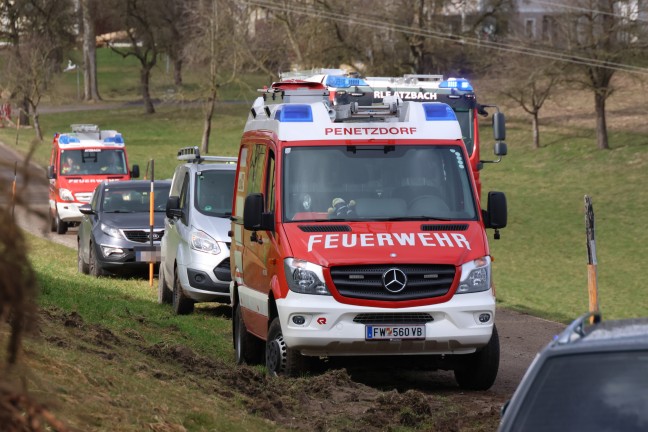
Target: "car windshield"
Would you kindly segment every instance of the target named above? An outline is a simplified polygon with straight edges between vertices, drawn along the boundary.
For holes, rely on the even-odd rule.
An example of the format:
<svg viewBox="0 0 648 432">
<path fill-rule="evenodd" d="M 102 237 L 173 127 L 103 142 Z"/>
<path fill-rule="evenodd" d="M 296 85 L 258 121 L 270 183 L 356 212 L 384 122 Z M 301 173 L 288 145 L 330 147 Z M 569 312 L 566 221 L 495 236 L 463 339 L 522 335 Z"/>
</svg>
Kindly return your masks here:
<svg viewBox="0 0 648 432">
<path fill-rule="evenodd" d="M 124 188 L 114 188 L 107 186 L 104 191 L 102 202 L 102 208 L 104 213 L 125 213 L 150 212 L 150 185 L 143 184 L 126 189 Z M 156 184 L 154 188 L 154 211 L 161 212 L 165 211 L 169 195 L 170 185 L 158 185 Z"/>
<path fill-rule="evenodd" d="M 202 213 L 211 216 L 226 217 L 231 215 L 235 174 L 235 170 L 206 170 L 196 174 L 196 189 L 195 194 L 196 198 L 195 207 Z"/>
<path fill-rule="evenodd" d="M 477 214 L 473 190 L 468 171 L 469 167 L 459 146 L 449 145 L 382 145 L 378 146 L 351 146 L 291 147 L 285 149 L 283 163 L 283 221 L 364 220 L 476 220 Z"/>
<path fill-rule="evenodd" d="M 66 176 L 85 175 L 123 175 L 127 174 L 127 170 L 124 151 L 119 149 L 111 149 L 107 150 L 97 149 L 79 149 L 77 150 L 61 150 L 60 157 L 60 170 L 61 174 Z"/>
<path fill-rule="evenodd" d="M 648 351 L 616 352 L 592 353 L 549 358 L 539 372 L 513 421 L 516 431 L 604 431 L 608 430 L 629 431 L 648 431 Z"/>
</svg>

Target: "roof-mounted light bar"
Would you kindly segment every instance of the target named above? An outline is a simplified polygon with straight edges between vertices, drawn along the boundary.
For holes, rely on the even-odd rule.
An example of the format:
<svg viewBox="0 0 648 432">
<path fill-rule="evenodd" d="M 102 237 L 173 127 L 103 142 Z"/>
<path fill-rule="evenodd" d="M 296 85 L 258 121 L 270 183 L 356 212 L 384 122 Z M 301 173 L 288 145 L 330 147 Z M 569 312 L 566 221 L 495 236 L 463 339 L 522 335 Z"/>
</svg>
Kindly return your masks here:
<svg viewBox="0 0 648 432">
<path fill-rule="evenodd" d="M 443 81 L 439 84 L 439 88 L 457 89 L 463 91 L 473 91 L 473 88 L 469 81 L 463 78 L 449 78 Z"/>
<path fill-rule="evenodd" d="M 281 122 L 313 122 L 313 116 L 312 109 L 310 105 L 299 104 L 291 105 L 286 104 L 281 106 L 282 107 L 275 111 L 275 119 Z"/>
<path fill-rule="evenodd" d="M 70 129 L 74 132 L 79 133 L 86 133 L 90 132 L 99 133 L 100 131 L 99 126 L 95 124 L 72 124 Z"/>
<path fill-rule="evenodd" d="M 450 106 L 444 103 L 422 103 L 425 115 L 427 121 L 457 121 L 456 115 Z"/>
<path fill-rule="evenodd" d="M 200 152 L 199 147 L 195 146 L 181 148 L 178 152 L 177 160 L 185 161 L 189 161 L 195 163 L 200 163 L 204 161 L 214 162 L 233 163 L 237 162 L 237 157 L 215 156 L 201 156 Z"/>
</svg>

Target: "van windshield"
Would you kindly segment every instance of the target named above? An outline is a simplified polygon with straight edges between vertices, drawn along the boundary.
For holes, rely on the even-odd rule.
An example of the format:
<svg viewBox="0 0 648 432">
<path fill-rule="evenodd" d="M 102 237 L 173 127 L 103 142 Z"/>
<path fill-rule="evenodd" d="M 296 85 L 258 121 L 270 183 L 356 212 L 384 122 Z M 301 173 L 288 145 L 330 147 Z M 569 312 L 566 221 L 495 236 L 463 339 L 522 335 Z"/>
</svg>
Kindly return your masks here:
<svg viewBox="0 0 648 432">
<path fill-rule="evenodd" d="M 127 174 L 127 170 L 124 151 L 115 149 L 106 150 L 98 149 L 78 149 L 76 150 L 61 150 L 60 155 L 60 174 L 67 176 L 92 175 L 123 175 Z"/>
<path fill-rule="evenodd" d="M 283 221 L 364 220 L 476 220 L 478 215 L 472 185 L 468 171 L 469 166 L 460 147 L 451 145 L 360 145 L 352 146 L 290 147 L 285 149 L 283 157 Z"/>
<path fill-rule="evenodd" d="M 195 206 L 202 213 L 209 216 L 226 217 L 231 215 L 235 174 L 235 170 L 206 170 L 196 174 L 196 188 L 195 195 L 196 199 Z"/>
</svg>

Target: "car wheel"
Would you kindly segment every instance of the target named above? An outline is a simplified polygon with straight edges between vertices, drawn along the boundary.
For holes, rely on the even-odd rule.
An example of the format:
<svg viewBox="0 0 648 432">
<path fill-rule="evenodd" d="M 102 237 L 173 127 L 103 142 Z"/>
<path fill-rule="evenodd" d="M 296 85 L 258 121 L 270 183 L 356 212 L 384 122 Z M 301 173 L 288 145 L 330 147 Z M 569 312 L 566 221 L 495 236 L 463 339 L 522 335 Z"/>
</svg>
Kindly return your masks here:
<svg viewBox="0 0 648 432">
<path fill-rule="evenodd" d="M 57 228 L 55 219 L 51 211 L 52 210 L 48 211 L 48 219 L 50 227 L 50 231 L 52 232 L 56 232 Z"/>
<path fill-rule="evenodd" d="M 159 272 L 158 279 L 158 304 L 168 304 L 172 303 L 173 298 L 173 294 L 168 288 L 166 282 L 162 264 L 160 264 L 158 272 Z"/>
<path fill-rule="evenodd" d="M 249 364 L 247 365 L 261 364 L 263 360 L 264 348 L 262 341 L 248 332 L 243 320 L 240 304 L 238 302 L 234 311 L 234 316 L 232 321 L 233 325 L 234 346 L 236 361 L 237 364 Z"/>
<path fill-rule="evenodd" d="M 172 300 L 172 304 L 174 312 L 178 315 L 183 315 L 192 313 L 194 309 L 194 302 L 184 294 L 179 279 L 177 268 L 176 268 L 174 280 Z"/>
<path fill-rule="evenodd" d="M 88 274 L 89 272 L 89 266 L 88 264 L 84 262 L 82 254 L 82 248 L 80 242 L 78 241 L 77 255 L 78 267 L 78 272 L 84 274 Z"/>
<path fill-rule="evenodd" d="M 95 277 L 104 276 L 105 274 L 96 257 L 95 247 L 93 243 L 89 243 L 89 274 Z"/>
<path fill-rule="evenodd" d="M 460 387 L 465 390 L 487 390 L 492 386 L 496 378 L 499 366 L 500 352 L 498 333 L 494 325 L 492 335 L 488 344 L 483 348 L 475 353 L 459 357 L 466 357 L 459 360 L 459 366 L 454 369 L 455 378 Z"/>
<path fill-rule="evenodd" d="M 60 219 L 58 212 L 56 212 L 55 217 L 54 225 L 56 229 L 57 234 L 63 234 L 67 233 L 68 229 L 68 224 Z"/>
<path fill-rule="evenodd" d="M 279 319 L 277 316 L 273 320 L 269 328 L 265 351 L 266 357 L 266 368 L 268 373 L 272 376 L 284 375 L 289 376 L 298 376 L 308 371 L 306 357 L 302 356 L 299 351 L 289 348 L 286 344 L 284 340 Z"/>
</svg>

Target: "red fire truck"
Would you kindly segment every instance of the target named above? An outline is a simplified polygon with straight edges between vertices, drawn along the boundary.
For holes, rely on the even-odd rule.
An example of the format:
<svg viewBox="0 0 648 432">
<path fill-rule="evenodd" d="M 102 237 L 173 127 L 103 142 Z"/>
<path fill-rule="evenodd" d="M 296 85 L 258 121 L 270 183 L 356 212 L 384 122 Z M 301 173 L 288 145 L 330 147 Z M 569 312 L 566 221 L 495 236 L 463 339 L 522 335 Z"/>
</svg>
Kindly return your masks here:
<svg viewBox="0 0 648 432">
<path fill-rule="evenodd" d="M 55 134 L 47 174 L 50 182 L 49 205 L 50 230 L 59 234 L 67 233 L 68 227 L 79 225 L 82 215 L 78 207 L 89 202 L 97 184 L 106 180 L 111 181 L 127 180 L 139 177 L 139 166 L 135 165 L 129 170 L 125 144 L 122 134 L 114 130 L 102 130 L 95 124 L 71 124 L 72 132 Z"/>
<path fill-rule="evenodd" d="M 495 298 L 486 228 L 498 230 L 506 226 L 506 199 L 502 192 L 488 192 L 487 208 L 483 210 L 460 125 L 454 110 L 446 103 L 401 101 L 368 106 L 330 101 L 328 91 L 321 83 L 276 83 L 253 103 L 240 144 L 232 214 L 230 295 L 233 308 L 233 334 L 237 363 L 264 362 L 269 373 L 295 375 L 308 371 L 313 360 L 356 357 L 369 366 L 385 359 L 392 368 L 453 369 L 458 384 L 465 389 L 488 389 L 496 378 L 499 362 L 499 341 L 495 324 Z"/>
</svg>

